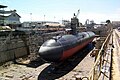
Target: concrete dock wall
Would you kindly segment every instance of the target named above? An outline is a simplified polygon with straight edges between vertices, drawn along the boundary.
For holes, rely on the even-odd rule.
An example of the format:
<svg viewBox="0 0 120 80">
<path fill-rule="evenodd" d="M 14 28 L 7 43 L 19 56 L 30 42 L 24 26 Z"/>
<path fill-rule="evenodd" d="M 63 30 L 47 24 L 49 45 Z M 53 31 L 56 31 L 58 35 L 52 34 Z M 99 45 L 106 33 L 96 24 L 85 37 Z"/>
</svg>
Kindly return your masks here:
<svg viewBox="0 0 120 80">
<path fill-rule="evenodd" d="M 8 38 L 0 38 L 0 63 L 3 63 L 10 60 L 14 60 L 14 59 L 28 55 L 29 55 L 29 48 L 25 41 L 24 40 L 26 39 L 22 38 L 18 37 L 20 38 L 11 38 L 13 39 L 6 37 Z"/>
</svg>

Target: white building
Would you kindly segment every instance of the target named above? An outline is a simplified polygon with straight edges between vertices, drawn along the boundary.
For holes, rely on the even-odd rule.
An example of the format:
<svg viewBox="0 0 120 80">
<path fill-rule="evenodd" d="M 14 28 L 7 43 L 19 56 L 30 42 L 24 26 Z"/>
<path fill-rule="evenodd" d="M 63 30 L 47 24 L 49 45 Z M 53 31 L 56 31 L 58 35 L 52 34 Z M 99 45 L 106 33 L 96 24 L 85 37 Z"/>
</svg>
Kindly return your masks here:
<svg viewBox="0 0 120 80">
<path fill-rule="evenodd" d="M 13 12 L 9 14 L 5 14 L 4 17 L 4 25 L 13 24 L 20 24 L 20 19 L 21 17 L 15 12 Z"/>
<path fill-rule="evenodd" d="M 20 19 L 21 18 L 16 12 L 16 10 L 5 11 L 4 8 L 8 7 L 6 6 L 0 5 L 0 25 L 8 25 L 12 27 L 16 27 L 20 25 L 21 24 Z"/>
</svg>

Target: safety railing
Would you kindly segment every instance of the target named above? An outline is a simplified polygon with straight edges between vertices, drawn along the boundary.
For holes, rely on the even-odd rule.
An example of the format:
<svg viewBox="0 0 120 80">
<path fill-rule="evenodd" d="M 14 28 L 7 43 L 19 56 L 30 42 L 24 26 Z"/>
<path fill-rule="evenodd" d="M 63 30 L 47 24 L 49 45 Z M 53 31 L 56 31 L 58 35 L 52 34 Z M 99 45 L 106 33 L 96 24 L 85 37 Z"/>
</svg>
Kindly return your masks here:
<svg viewBox="0 0 120 80">
<path fill-rule="evenodd" d="M 106 80 L 106 78 L 109 80 L 110 76 L 110 71 L 109 71 L 111 67 L 110 68 L 111 62 L 112 47 L 113 46 L 112 44 L 113 42 L 111 34 L 112 36 L 112 30 L 109 35 L 108 33 L 108 35 L 102 45 L 100 49 L 96 50 L 95 48 L 97 54 L 95 60 L 95 62 L 87 77 L 83 77 L 78 80 L 99 80 L 99 78 L 103 78 L 100 80 Z"/>
<path fill-rule="evenodd" d="M 101 49 L 99 51 L 95 62 L 93 67 L 89 73 L 89 80 L 98 80 L 100 78 L 101 74 L 101 72 L 104 76 L 108 77 L 105 73 L 105 71 L 102 71 L 104 66 L 103 67 L 104 63 L 105 59 L 104 59 L 108 52 L 108 50 L 110 54 L 112 50 L 112 49 L 110 45 L 108 44 L 110 40 L 112 32 L 110 32 L 110 33 L 107 37 L 102 45 Z M 110 46 L 109 48 L 107 47 Z M 112 44 L 112 43 L 111 42 L 111 44 Z M 106 61 L 107 63 L 107 60 Z"/>
</svg>

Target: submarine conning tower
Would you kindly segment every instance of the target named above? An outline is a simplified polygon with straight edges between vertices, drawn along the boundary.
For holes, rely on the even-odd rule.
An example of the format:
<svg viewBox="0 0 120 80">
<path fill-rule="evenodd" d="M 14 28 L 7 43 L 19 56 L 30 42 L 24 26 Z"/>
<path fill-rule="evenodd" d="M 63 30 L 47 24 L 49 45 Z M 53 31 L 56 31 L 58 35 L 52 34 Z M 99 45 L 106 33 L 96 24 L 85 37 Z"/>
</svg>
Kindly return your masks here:
<svg viewBox="0 0 120 80">
<path fill-rule="evenodd" d="M 75 35 L 77 34 L 77 29 L 75 28 L 79 27 L 79 19 L 77 18 L 79 14 L 79 9 L 77 15 L 75 15 L 75 12 L 73 18 L 71 18 L 71 26 L 72 34 Z"/>
</svg>

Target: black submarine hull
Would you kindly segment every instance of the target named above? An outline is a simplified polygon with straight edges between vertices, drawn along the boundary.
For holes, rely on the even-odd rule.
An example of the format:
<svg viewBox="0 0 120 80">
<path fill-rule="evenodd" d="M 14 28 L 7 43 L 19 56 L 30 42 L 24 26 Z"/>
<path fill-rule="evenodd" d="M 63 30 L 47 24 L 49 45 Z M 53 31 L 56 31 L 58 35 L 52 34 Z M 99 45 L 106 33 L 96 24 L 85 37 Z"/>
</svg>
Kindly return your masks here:
<svg viewBox="0 0 120 80">
<path fill-rule="evenodd" d="M 78 51 L 82 49 L 90 43 L 92 42 L 95 37 L 95 34 L 93 32 L 87 31 L 89 32 L 83 32 L 76 34 L 78 35 L 74 35 L 70 34 L 72 35 L 57 36 L 56 37 L 46 41 L 47 42 L 43 43 L 39 50 L 39 54 L 43 60 L 44 59 L 46 61 L 51 62 L 55 62 L 62 61 L 72 56 Z"/>
</svg>

